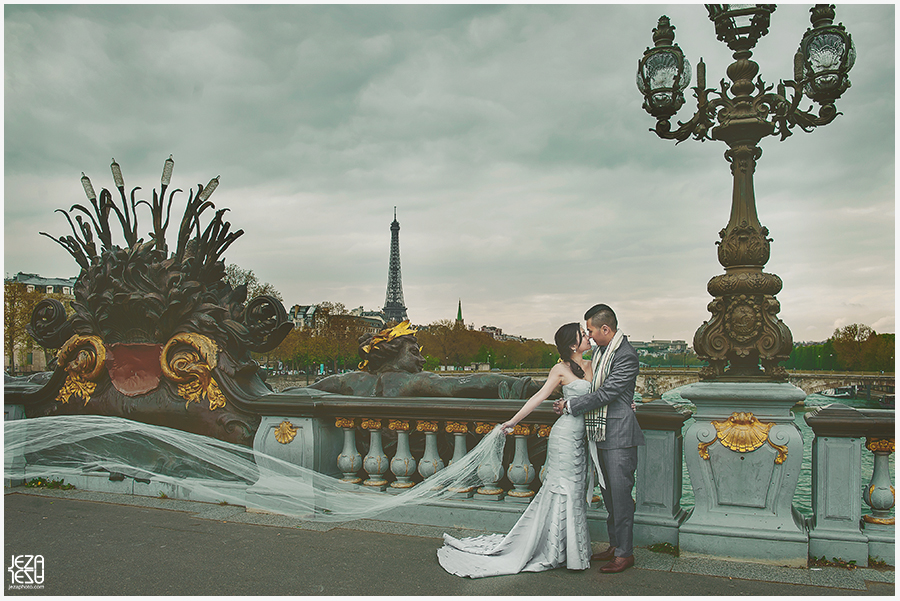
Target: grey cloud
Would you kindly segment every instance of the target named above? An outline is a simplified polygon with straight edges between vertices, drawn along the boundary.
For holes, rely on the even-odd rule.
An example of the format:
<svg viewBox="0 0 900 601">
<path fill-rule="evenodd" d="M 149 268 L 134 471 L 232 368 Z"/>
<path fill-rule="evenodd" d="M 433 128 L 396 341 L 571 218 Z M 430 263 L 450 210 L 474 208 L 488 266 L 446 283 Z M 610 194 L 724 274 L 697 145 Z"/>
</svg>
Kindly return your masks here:
<svg viewBox="0 0 900 601">
<path fill-rule="evenodd" d="M 213 199 L 245 234 L 225 256 L 281 289 L 287 304 L 331 300 L 374 309 L 384 301 L 392 207 L 399 206 L 404 287 L 411 316 L 422 323 L 453 316 L 461 296 L 467 320 L 549 340 L 558 324 L 580 316 L 585 304 L 612 298 L 637 338 L 689 338 L 706 315 L 706 280 L 720 272 L 714 244 L 729 215 L 731 179 L 722 144 L 658 140 L 634 84 L 634 70 L 660 14 L 671 16 L 678 42 L 693 65 L 703 56 L 710 88 L 717 86 L 731 58 L 698 5 L 328 6 L 45 6 L 5 6 L 5 269 L 64 275 L 75 269 L 70 257 L 36 232 L 61 233 L 68 226 L 53 210 L 81 201 L 80 172 L 88 172 L 97 187 L 110 186 L 109 159 L 115 155 L 130 186 L 140 185 L 148 196 L 169 153 L 176 157 L 174 184 L 186 191 L 220 173 L 223 182 Z M 775 238 L 768 270 L 785 278 L 782 315 L 799 339 L 828 337 L 836 320 L 871 322 L 893 331 L 893 222 L 894 180 L 894 6 L 840 5 L 837 16 L 853 34 L 859 55 L 836 122 L 809 135 L 798 131 L 788 141 L 766 140 L 755 179 L 760 218 Z M 769 84 L 792 75 L 792 55 L 809 22 L 806 6 L 778 6 L 771 29 L 754 53 Z M 871 291 L 850 310 L 831 301 L 861 290 Z M 676 118 L 689 119 L 692 99 Z"/>
</svg>

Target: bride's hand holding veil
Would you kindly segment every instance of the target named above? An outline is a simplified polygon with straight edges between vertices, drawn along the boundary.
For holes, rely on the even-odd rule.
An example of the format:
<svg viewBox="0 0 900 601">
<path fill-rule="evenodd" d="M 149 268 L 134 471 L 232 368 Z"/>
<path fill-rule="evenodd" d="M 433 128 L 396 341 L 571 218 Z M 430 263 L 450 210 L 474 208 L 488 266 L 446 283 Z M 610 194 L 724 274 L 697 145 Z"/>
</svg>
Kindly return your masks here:
<svg viewBox="0 0 900 601">
<path fill-rule="evenodd" d="M 504 435 L 509 434 L 514 429 L 518 422 L 514 420 L 510 420 L 499 425 L 499 427 Z"/>
</svg>

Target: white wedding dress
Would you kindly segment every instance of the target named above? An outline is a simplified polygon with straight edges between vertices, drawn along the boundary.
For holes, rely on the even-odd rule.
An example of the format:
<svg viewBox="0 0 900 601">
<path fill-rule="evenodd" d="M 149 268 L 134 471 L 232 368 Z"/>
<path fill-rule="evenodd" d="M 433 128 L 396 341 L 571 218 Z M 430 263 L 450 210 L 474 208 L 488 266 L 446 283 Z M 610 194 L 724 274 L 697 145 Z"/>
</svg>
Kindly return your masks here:
<svg viewBox="0 0 900 601">
<path fill-rule="evenodd" d="M 583 416 L 562 415 L 553 425 L 548 441 L 545 479 L 539 491 L 508 534 L 493 534 L 461 539 L 444 534 L 444 545 L 437 553 L 441 566 L 452 574 L 474 578 L 549 570 L 564 565 L 571 570 L 583 570 L 589 568 L 591 551 L 587 519 L 587 472 L 589 461 L 586 451 L 584 421 Z M 577 380 L 563 386 L 563 396 L 567 399 L 589 393 L 592 384 L 584 380 Z"/>
</svg>

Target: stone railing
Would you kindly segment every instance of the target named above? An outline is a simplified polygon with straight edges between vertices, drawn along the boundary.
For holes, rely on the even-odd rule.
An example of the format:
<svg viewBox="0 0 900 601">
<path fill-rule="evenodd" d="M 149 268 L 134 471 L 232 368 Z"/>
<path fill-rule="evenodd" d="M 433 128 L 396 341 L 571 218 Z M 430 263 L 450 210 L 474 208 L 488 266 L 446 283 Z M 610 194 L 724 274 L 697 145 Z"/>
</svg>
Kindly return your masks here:
<svg viewBox="0 0 900 601">
<path fill-rule="evenodd" d="M 812 517 L 809 521 L 809 555 L 815 557 L 837 558 L 866 566 L 870 557 L 894 563 L 894 521 L 893 510 L 895 498 L 889 465 L 890 456 L 894 451 L 894 411 L 857 409 L 836 403 L 804 416 L 815 435 L 812 451 Z M 866 450 L 874 454 L 873 470 L 868 485 L 863 486 L 861 463 L 864 441 Z M 871 513 L 862 517 L 862 501 L 871 508 Z"/>
<path fill-rule="evenodd" d="M 265 397 L 252 405 L 263 417 L 253 447 L 260 452 L 388 494 L 400 492 L 435 473 L 464 455 L 495 426 L 509 419 L 521 406 L 522 400 L 422 398 L 378 399 L 337 396 L 307 397 L 305 391 L 295 390 Z M 677 546 L 679 526 L 686 516 L 680 504 L 682 489 L 682 424 L 691 416 L 662 401 L 640 404 L 636 412 L 648 444 L 639 448 L 636 488 L 635 541 L 639 544 L 667 542 Z M 457 491 L 452 500 L 477 510 L 521 511 L 522 505 L 530 501 L 543 478 L 546 440 L 557 417 L 548 401 L 517 426 L 508 441 L 503 465 L 485 465 L 478 469 L 482 485 Z M 590 513 L 591 530 L 604 537 L 606 513 L 595 495 Z"/>
</svg>

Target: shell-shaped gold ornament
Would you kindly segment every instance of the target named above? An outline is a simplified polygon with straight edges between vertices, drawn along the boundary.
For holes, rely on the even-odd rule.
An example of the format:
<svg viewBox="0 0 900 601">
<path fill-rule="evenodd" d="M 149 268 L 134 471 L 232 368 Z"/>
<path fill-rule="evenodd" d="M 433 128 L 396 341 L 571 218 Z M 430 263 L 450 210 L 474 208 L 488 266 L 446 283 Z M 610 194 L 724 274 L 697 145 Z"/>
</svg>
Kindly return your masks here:
<svg viewBox="0 0 900 601">
<path fill-rule="evenodd" d="M 295 437 L 298 429 L 292 425 L 289 421 L 285 420 L 284 419 L 274 431 L 274 436 L 277 442 L 284 444 L 290 443 Z"/>
<path fill-rule="evenodd" d="M 776 424 L 772 423 L 762 423 L 751 413 L 735 412 L 724 422 L 711 421 L 712 425 L 716 428 L 718 439 L 722 445 L 731 450 L 742 453 L 749 452 L 757 449 L 767 442 L 769 430 Z"/>
</svg>

